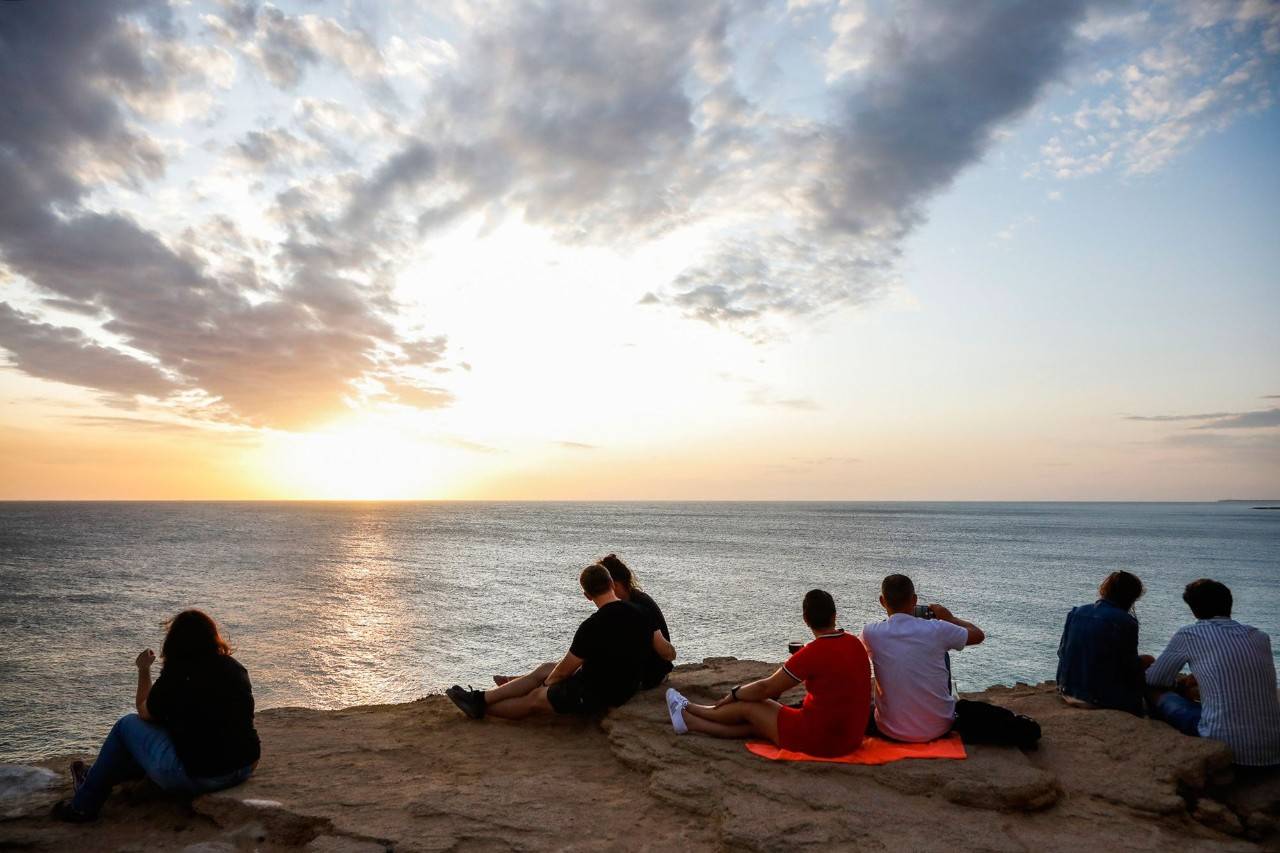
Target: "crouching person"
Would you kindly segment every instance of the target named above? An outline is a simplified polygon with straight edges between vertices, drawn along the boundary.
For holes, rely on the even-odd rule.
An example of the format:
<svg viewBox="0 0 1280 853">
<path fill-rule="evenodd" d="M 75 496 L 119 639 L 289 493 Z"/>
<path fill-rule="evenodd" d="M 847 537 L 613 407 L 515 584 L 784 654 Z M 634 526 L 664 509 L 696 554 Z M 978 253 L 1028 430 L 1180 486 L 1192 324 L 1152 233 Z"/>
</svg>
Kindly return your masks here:
<svg viewBox="0 0 1280 853">
<path fill-rule="evenodd" d="M 985 702 L 957 699 L 952 691 L 948 654 L 982 642 L 986 637 L 978 626 L 958 618 L 939 603 L 920 608 L 911 578 L 897 573 L 884 579 L 879 600 L 889 618 L 864 626 L 861 638 L 871 658 L 875 679 L 873 731 L 887 738 L 907 742 L 924 742 L 936 739 L 953 730 L 959 733 L 966 743 L 1012 744 L 1028 750 L 1036 747 L 1042 731 L 1034 719 Z"/>
</svg>

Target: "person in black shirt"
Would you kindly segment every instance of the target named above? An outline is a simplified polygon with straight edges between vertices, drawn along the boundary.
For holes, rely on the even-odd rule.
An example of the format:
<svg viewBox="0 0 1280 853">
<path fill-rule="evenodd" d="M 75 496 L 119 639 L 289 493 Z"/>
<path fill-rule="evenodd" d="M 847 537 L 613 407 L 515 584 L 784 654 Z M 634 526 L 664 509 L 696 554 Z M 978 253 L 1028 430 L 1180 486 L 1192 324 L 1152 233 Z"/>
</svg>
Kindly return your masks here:
<svg viewBox="0 0 1280 853">
<path fill-rule="evenodd" d="M 95 818 L 115 784 L 147 776 L 163 790 L 195 794 L 224 789 L 247 780 L 260 758 L 260 742 L 253 723 L 254 702 L 247 670 L 233 658 L 214 621 L 200 610 L 186 610 L 170 620 L 161 655 L 165 667 L 153 685 L 150 671 L 156 656 L 149 648 L 138 655 L 137 713 L 124 716 L 114 726 L 90 769 L 80 762 L 71 765 L 76 795 L 55 805 L 54 816 L 75 823 Z"/>
<path fill-rule="evenodd" d="M 584 569 L 579 577 L 584 595 L 594 603 L 598 610 L 580 625 L 566 654 L 558 664 L 546 663 L 529 673 L 487 691 L 469 690 L 455 684 L 445 693 L 469 718 L 478 719 L 487 715 L 516 720 L 538 713 L 593 714 L 625 703 L 639 689 L 648 655 L 653 652 L 668 660 L 675 659 L 675 650 L 642 609 L 618 599 L 608 570 L 598 563 Z"/>
<path fill-rule="evenodd" d="M 611 553 L 599 561 L 608 571 L 613 580 L 615 593 L 620 600 L 629 602 L 639 607 L 649 615 L 652 624 L 669 643 L 671 636 L 662 611 L 653 598 L 643 591 L 630 568 L 615 554 Z M 649 654 L 645 662 L 641 683 L 642 689 L 650 689 L 662 683 L 673 669 L 673 663 L 655 652 Z"/>
</svg>

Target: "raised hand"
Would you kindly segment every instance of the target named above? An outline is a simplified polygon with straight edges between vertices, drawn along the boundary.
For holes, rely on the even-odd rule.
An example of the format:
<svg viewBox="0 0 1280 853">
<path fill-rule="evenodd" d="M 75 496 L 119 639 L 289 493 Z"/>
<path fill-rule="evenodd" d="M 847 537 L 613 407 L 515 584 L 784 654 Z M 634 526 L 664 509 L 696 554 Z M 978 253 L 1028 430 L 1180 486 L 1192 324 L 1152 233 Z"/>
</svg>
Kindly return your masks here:
<svg viewBox="0 0 1280 853">
<path fill-rule="evenodd" d="M 135 662 L 139 671 L 149 671 L 155 660 L 156 656 L 153 650 L 148 648 L 142 651 L 137 657 Z"/>
<path fill-rule="evenodd" d="M 954 620 L 954 616 L 950 610 L 942 605 L 934 603 L 928 606 L 936 618 L 941 620 L 950 622 Z"/>
</svg>

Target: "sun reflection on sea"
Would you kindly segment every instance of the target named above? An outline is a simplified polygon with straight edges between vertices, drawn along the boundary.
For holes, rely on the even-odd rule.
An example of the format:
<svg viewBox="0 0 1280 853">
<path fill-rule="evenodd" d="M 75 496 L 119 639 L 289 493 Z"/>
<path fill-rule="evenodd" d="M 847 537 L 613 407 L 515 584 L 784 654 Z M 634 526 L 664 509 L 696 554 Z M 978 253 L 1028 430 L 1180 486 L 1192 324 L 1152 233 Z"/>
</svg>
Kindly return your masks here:
<svg viewBox="0 0 1280 853">
<path fill-rule="evenodd" d="M 376 504 L 351 507 L 340 534 L 332 539 L 333 550 L 316 575 L 321 586 L 309 653 L 319 677 L 306 686 L 315 704 L 331 707 L 376 702 L 395 692 L 395 682 L 403 681 L 406 633 L 414 631 L 408 605 L 413 580 L 406 574 L 404 562 L 395 558 L 395 548 L 388 535 L 385 516 Z"/>
</svg>

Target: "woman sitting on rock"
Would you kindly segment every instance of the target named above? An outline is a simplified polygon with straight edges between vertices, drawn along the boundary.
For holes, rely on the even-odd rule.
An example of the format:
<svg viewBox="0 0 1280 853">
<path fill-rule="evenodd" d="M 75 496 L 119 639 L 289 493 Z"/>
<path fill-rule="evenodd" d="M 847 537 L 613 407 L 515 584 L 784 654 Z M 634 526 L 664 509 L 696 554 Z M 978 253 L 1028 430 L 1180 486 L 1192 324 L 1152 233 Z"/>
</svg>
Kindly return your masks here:
<svg viewBox="0 0 1280 853">
<path fill-rule="evenodd" d="M 71 768 L 75 786 L 74 798 L 55 805 L 54 817 L 77 823 L 94 819 L 116 783 L 147 777 L 165 791 L 197 794 L 224 789 L 241 783 L 251 776 L 260 756 L 260 742 L 254 726 L 254 702 L 247 670 L 235 660 L 212 619 L 200 610 L 185 610 L 170 620 L 162 649 L 163 671 L 153 685 L 150 671 L 156 655 L 148 648 L 135 659 L 138 672 L 135 714 L 126 715 L 114 725 L 91 768 L 78 761 Z"/>
<path fill-rule="evenodd" d="M 693 731 L 724 738 L 762 737 L 787 750 L 828 757 L 846 754 L 859 747 L 866 731 L 870 710 L 870 664 L 865 648 L 857 637 L 835 627 L 836 609 L 832 596 L 823 590 L 811 590 L 803 600 L 803 619 L 816 638 L 794 653 L 781 668 L 767 678 L 731 688 L 728 694 L 711 706 L 694 704 L 674 689 L 667 689 L 667 703 L 673 727 L 678 734 Z M 775 698 L 801 682 L 808 692 L 800 709 L 781 705 Z"/>
<path fill-rule="evenodd" d="M 664 638 L 670 643 L 671 635 L 662 611 L 653 598 L 641 589 L 634 575 L 627 565 L 615 554 L 611 553 L 598 561 L 608 570 L 614 584 L 615 593 L 620 600 L 629 602 L 644 611 L 650 618 L 655 629 L 660 631 Z M 651 650 L 644 667 L 641 689 L 650 689 L 662 683 L 673 669 L 673 664 Z"/>
</svg>

